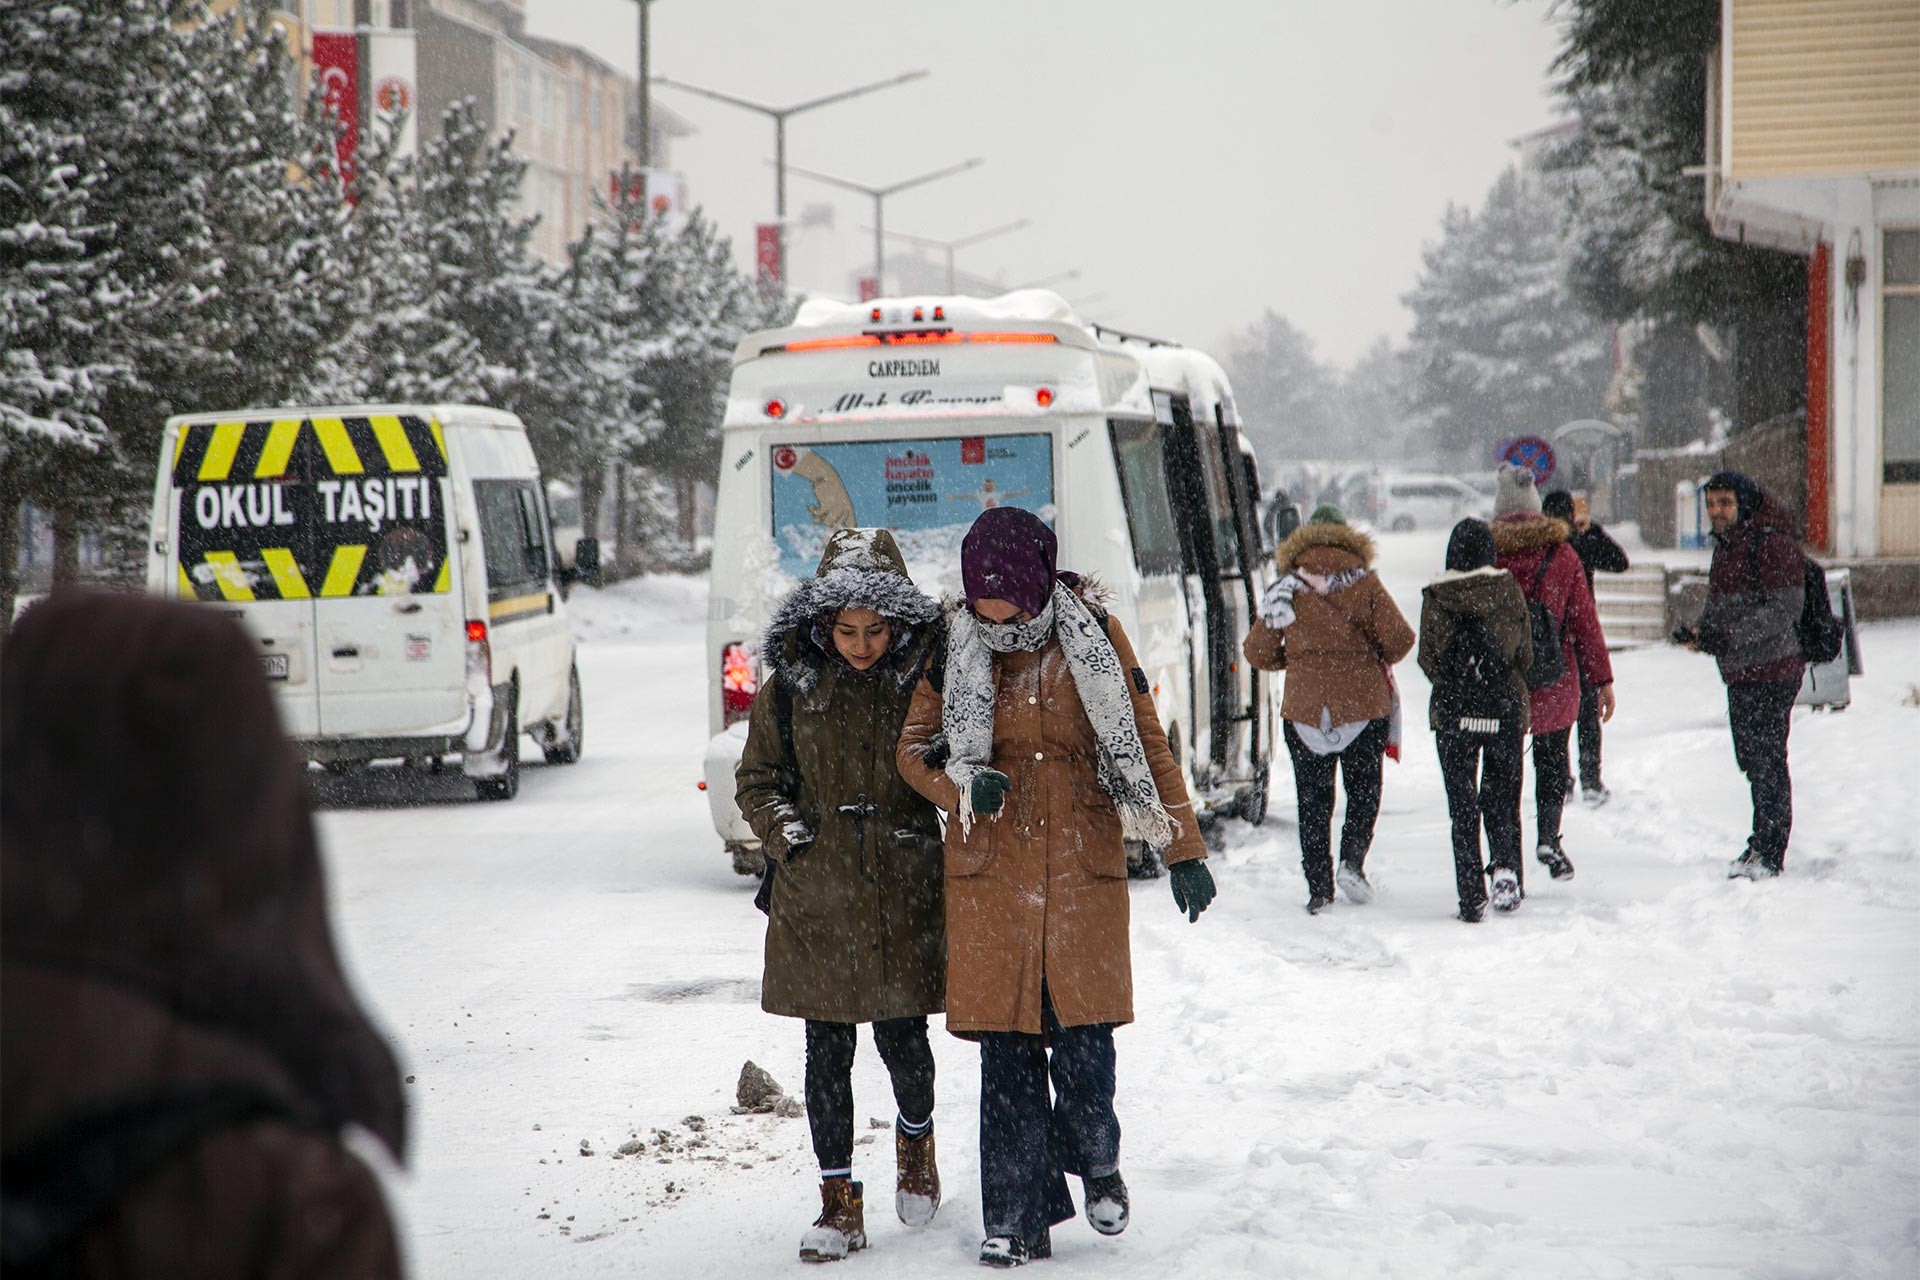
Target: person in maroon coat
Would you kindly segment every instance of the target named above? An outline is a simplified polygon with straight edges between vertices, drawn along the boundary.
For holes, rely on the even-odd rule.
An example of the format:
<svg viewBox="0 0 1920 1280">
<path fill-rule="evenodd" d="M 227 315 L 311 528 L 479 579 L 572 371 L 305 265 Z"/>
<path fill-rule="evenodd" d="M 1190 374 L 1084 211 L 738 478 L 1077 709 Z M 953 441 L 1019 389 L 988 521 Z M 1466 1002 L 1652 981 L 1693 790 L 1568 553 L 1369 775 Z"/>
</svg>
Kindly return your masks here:
<svg viewBox="0 0 1920 1280">
<path fill-rule="evenodd" d="M 1569 735 L 1578 718 L 1583 682 L 1594 687 L 1602 720 L 1610 720 L 1615 708 L 1612 669 L 1591 592 L 1579 557 L 1567 544 L 1570 526 L 1541 514 L 1541 501 L 1531 473 L 1507 466 L 1500 471 L 1493 530 L 1498 566 L 1511 572 L 1529 603 L 1541 603 L 1556 623 L 1561 639 L 1563 674 L 1557 682 L 1531 691 L 1530 708 L 1536 807 L 1536 855 L 1556 880 L 1571 878 L 1575 871 L 1561 844 L 1561 819 L 1570 788 Z"/>
<path fill-rule="evenodd" d="M 1715 656 L 1726 688 L 1736 761 L 1749 780 L 1753 809 L 1752 831 L 1746 849 L 1729 867 L 1729 878 L 1769 879 L 1781 873 L 1793 822 L 1788 747 L 1791 710 L 1803 679 L 1805 664 L 1796 629 L 1805 602 L 1805 563 L 1789 512 L 1744 474 L 1725 470 L 1712 476 L 1703 487 L 1715 547 L 1710 570 L 1707 605 L 1698 625 L 1677 637 L 1691 648 Z"/>
<path fill-rule="evenodd" d="M 0 657 L 0 1099 L 6 1112 L 0 1154 L 4 1208 L 0 1268 L 5 1274 L 188 1280 L 386 1279 L 401 1275 L 399 1251 L 375 1173 L 340 1141 L 344 1126 L 364 1127 L 398 1159 L 405 1151 L 406 1111 L 394 1053 L 347 987 L 334 947 L 302 769 L 282 737 L 255 643 L 220 610 L 146 599 L 73 592 L 27 610 Z"/>
</svg>

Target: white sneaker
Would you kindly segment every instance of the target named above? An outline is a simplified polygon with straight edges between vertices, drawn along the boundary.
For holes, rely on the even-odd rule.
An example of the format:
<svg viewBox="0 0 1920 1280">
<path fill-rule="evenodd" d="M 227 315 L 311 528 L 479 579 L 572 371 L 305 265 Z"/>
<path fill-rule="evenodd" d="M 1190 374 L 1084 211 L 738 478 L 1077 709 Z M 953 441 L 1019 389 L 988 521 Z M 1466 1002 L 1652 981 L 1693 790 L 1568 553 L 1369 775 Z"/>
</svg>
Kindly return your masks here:
<svg viewBox="0 0 1920 1280">
<path fill-rule="evenodd" d="M 1491 891 L 1491 902 L 1494 909 L 1500 912 L 1512 912 L 1520 905 L 1521 893 L 1517 877 L 1511 869 L 1501 868 L 1492 872 Z"/>
<path fill-rule="evenodd" d="M 1340 862 L 1334 878 L 1339 889 L 1353 904 L 1362 905 L 1369 903 L 1374 898 L 1374 891 L 1361 869 L 1345 862 Z"/>
</svg>

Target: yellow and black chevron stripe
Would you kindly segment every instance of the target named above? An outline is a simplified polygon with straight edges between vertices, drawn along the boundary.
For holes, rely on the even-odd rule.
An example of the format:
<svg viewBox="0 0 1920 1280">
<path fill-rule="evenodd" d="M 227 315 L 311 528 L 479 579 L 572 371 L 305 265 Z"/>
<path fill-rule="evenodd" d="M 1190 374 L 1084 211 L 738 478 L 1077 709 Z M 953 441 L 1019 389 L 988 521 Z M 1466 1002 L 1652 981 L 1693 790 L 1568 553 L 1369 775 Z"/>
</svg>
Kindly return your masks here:
<svg viewBox="0 0 1920 1280">
<path fill-rule="evenodd" d="M 197 483 L 274 480 L 294 476 L 310 479 L 337 476 L 404 474 L 446 475 L 445 437 L 437 420 L 412 415 L 318 416 L 187 423 L 175 440 L 173 478 L 176 488 Z"/>
<path fill-rule="evenodd" d="M 177 595 L 180 600 L 242 602 L 341 598 L 379 594 L 381 572 L 369 556 L 368 544 L 345 544 L 323 549 L 306 568 L 291 547 L 264 547 L 243 560 L 241 552 L 208 550 L 193 564 L 183 558 L 177 569 Z M 430 577 L 423 576 L 409 594 L 446 594 L 451 588 L 451 556 L 443 555 Z"/>
</svg>

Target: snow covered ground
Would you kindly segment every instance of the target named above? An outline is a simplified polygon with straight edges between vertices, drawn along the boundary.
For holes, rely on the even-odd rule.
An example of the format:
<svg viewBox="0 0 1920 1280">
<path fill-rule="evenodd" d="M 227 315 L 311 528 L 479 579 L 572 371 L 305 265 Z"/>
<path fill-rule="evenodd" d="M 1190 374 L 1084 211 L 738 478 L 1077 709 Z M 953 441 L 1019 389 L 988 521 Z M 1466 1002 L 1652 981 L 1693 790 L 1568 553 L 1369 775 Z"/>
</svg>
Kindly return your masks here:
<svg viewBox="0 0 1920 1280">
<path fill-rule="evenodd" d="M 1522 910 L 1472 927 L 1455 921 L 1446 815 L 1417 668 L 1400 668 L 1410 712 L 1406 762 L 1392 766 L 1370 868 L 1378 899 L 1308 918 L 1286 784 L 1264 829 L 1233 825 L 1212 861 L 1221 897 L 1197 925 L 1175 912 L 1164 881 L 1133 886 L 1138 1023 L 1119 1032 L 1123 1166 L 1133 1190 L 1134 1225 L 1114 1241 L 1068 1224 L 1042 1274 L 1116 1277 L 1869 1277 L 1920 1273 L 1920 623 L 1863 627 L 1866 671 L 1845 714 L 1796 713 L 1792 742 L 1797 827 L 1784 880 L 1760 885 L 1723 879 L 1744 838 L 1748 798 L 1727 738 L 1723 692 L 1709 660 L 1660 646 L 1616 655 L 1620 711 L 1607 736 L 1608 808 L 1569 810 L 1565 842 L 1579 875 L 1554 884 L 1536 866 Z M 798 1237 L 819 1207 L 805 1120 L 729 1114 L 737 1072 L 749 1057 L 799 1092 L 801 1027 L 757 1010 L 761 920 L 714 838 L 696 781 L 705 734 L 704 582 L 659 578 L 575 597 L 588 711 L 587 756 L 577 767 L 528 769 L 518 801 L 482 807 L 452 776 L 404 791 L 398 774 L 322 783 L 323 829 L 345 948 L 365 994 L 403 1045 L 417 1128 L 412 1168 L 392 1183 L 415 1273 L 430 1276 L 791 1276 Z M 893 1114 L 883 1071 L 864 1036 L 855 1074 L 872 1249 L 840 1265 L 848 1275 L 912 1277 L 978 1274 L 977 1051 L 936 1030 L 945 1203 L 932 1227 L 910 1232 L 893 1218 L 891 1133 L 864 1124 Z M 1382 572 L 1411 618 L 1443 544 L 1437 533 L 1384 536 Z"/>
</svg>

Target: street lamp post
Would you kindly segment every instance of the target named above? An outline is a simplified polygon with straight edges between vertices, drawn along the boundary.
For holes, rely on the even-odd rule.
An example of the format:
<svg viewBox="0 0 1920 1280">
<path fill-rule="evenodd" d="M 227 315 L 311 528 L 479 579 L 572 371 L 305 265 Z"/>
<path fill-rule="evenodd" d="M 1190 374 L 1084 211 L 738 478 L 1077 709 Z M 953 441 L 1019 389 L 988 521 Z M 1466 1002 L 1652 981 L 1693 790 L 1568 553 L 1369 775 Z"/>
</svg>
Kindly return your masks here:
<svg viewBox="0 0 1920 1280">
<path fill-rule="evenodd" d="M 1022 218 L 1016 221 L 954 240 L 942 240 L 894 231 L 885 233 L 893 238 L 924 247 L 942 249 L 945 255 L 947 278 L 947 293 L 952 294 L 957 292 L 957 278 L 955 262 L 956 250 L 976 244 L 991 238 L 1025 228 L 1030 225 L 1030 219 Z"/>
<path fill-rule="evenodd" d="M 926 77 L 930 71 L 919 69 L 887 79 L 784 106 L 776 107 L 722 92 L 674 80 L 663 76 L 653 77 L 652 82 L 694 93 L 769 116 L 775 124 L 776 214 L 782 240 L 783 254 L 786 214 L 786 124 L 789 117 L 819 107 Z"/>
<path fill-rule="evenodd" d="M 638 7 L 637 60 L 637 155 L 642 169 L 650 169 L 652 164 L 651 139 L 651 116 L 649 80 L 650 52 L 650 7 L 658 0 L 634 0 Z"/>
<path fill-rule="evenodd" d="M 978 167 L 985 162 L 978 157 L 882 187 L 869 186 L 795 166 L 792 171 L 816 180 L 867 195 L 874 201 L 874 246 L 876 287 L 884 289 L 884 200 L 891 195 Z"/>
</svg>

